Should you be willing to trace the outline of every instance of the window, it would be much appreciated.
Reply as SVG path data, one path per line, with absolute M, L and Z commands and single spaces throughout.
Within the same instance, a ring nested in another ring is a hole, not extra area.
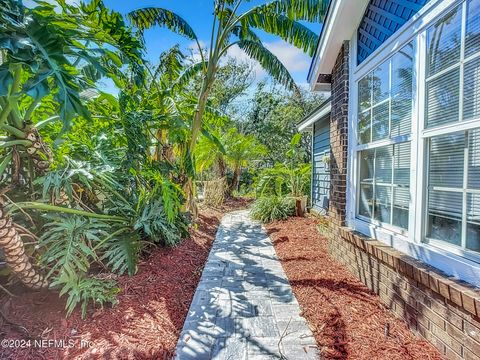
M 480 114 L 480 24 L 478 20 L 480 16 L 480 1 L 467 1 L 466 7 L 467 15 L 462 22 L 462 5 L 456 8 L 439 20 L 427 30 L 427 57 L 426 100 L 426 127 L 429 128 L 477 118 Z
M 404 229 L 408 229 L 409 190 L 410 174 L 410 143 L 406 142 L 360 151 L 360 198 L 358 215 L 369 220 L 375 220 L 381 223 L 390 224 Z
M 395 248 L 461 279 L 480 285 L 477 274 L 480 267 L 480 0 L 463 0 L 451 1 L 431 0 L 419 16 L 381 45 L 378 50 L 359 65 L 352 64 L 353 68 L 351 85 L 356 94 L 350 99 L 354 107 L 349 130 L 356 133 L 356 138 L 349 138 L 349 178 L 356 181 L 355 191 L 349 191 L 347 200 L 348 222 L 358 231 L 391 245 Z M 457 257 L 464 257 L 474 262 L 466 261 Z
M 358 83 L 358 120 L 358 144 L 365 144 L 381 140 L 394 138 L 401 135 L 409 135 L 411 131 L 411 124 L 413 93 L 413 62 L 414 46 L 411 42 L 404 47 L 390 59 L 385 62 L 361 79 Z
M 426 97 L 425 124 L 426 129 L 438 129 L 438 135 L 427 137 L 428 151 L 426 225 L 425 233 L 427 241 L 435 240 L 467 250 L 480 252 L 480 128 L 480 53 L 480 0 L 470 0 L 454 9 L 438 20 L 427 31 Z M 470 120 L 465 130 L 459 131 L 448 126 L 455 123 L 463 123 Z
M 357 214 L 360 219 L 392 225 L 404 229 L 408 229 L 408 214 L 410 195 L 410 139 L 412 116 L 414 88 L 413 74 L 414 42 L 408 44 L 386 61 L 358 81 L 358 139 L 360 181 Z M 390 143 L 385 146 L 385 140 Z

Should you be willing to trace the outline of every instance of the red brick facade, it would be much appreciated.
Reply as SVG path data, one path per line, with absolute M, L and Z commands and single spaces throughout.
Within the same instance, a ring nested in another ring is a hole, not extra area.
M 448 359 L 480 359 L 480 293 L 468 285 L 449 278 L 437 270 L 398 251 L 380 242 L 365 237 L 345 227 L 347 176 L 348 133 L 349 47 L 346 41 L 339 53 L 332 74 L 332 104 L 330 133 L 331 145 L 331 181 L 329 211 L 328 210 L 329 228 L 323 230 L 329 241 L 329 252 L 335 259 L 343 264 L 373 291 L 379 295 L 383 303 L 399 317 L 406 321 L 411 330 L 429 341 Z

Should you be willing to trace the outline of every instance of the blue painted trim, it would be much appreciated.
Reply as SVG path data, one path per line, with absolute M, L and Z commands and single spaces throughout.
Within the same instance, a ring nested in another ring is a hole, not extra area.
M 359 64 L 375 51 L 378 48 L 392 35 L 417 13 L 429 0 L 370 0 L 357 32 L 357 64 Z

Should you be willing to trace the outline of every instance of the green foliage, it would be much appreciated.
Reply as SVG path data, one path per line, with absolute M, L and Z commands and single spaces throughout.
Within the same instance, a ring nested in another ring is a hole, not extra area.
M 74 274 L 62 273 L 62 275 L 52 283 L 52 286 L 61 286 L 60 297 L 68 293 L 66 305 L 67 315 L 70 315 L 78 304 L 81 304 L 81 314 L 84 319 L 86 315 L 89 303 L 97 304 L 101 306 L 107 303 L 116 304 L 117 300 L 116 297 L 120 290 L 112 280 L 81 276 Z
M 127 229 L 123 228 L 113 232 L 114 235 L 101 243 L 100 249 L 103 253 L 101 260 L 107 260 L 106 265 L 110 268 L 112 272 L 116 272 L 121 275 L 127 272 L 131 276 L 135 274 L 137 270 L 137 266 L 140 254 L 143 244 L 138 233 L 125 232 Z
M 175 217 L 172 221 L 169 221 L 166 214 L 163 200 L 160 198 L 154 198 L 140 204 L 138 215 L 134 224 L 134 229 L 139 231 L 144 234 L 149 239 L 167 246 L 173 246 L 178 244 L 188 233 L 188 228 L 187 223 L 181 214 L 177 213 Z
M 274 0 L 262 5 L 248 7 L 248 2 L 243 3 L 248 8 L 242 7 L 242 1 L 225 0 L 223 1 L 213 1 L 213 19 L 210 45 L 206 50 L 202 48 L 194 31 L 186 20 L 166 9 L 150 7 L 133 11 L 128 15 L 133 24 L 142 32 L 146 29 L 156 26 L 162 26 L 190 39 L 195 40 L 202 63 L 201 86 L 195 103 L 190 132 L 191 136 L 185 156 L 192 158 L 195 154 L 195 149 L 197 141 L 205 127 L 205 114 L 208 108 L 208 102 L 218 74 L 218 70 L 222 60 L 233 46 L 238 46 L 251 58 L 258 61 L 263 68 L 276 80 L 286 87 L 298 92 L 298 88 L 289 72 L 273 53 L 267 49 L 253 29 L 260 29 L 283 39 L 289 43 L 308 52 L 312 55 L 318 40 L 318 35 L 297 21 L 300 20 L 319 22 L 326 10 L 328 1 L 310 1 Z M 183 171 L 188 176 L 184 187 L 186 191 L 187 208 L 195 214 L 196 210 L 193 181 L 195 173 Z M 187 159 L 182 163 L 191 171 L 194 167 L 194 159 Z M 238 169 L 234 173 L 234 179 L 238 177 Z M 237 180 L 231 182 L 236 186 Z
M 251 210 L 251 215 L 253 219 L 258 220 L 264 223 L 267 223 L 278 220 L 283 220 L 295 214 L 295 200 L 290 197 L 283 197 L 274 195 L 272 196 L 267 196 L 259 197 L 254 203 Z
M 295 82 L 288 71 L 276 56 L 272 53 L 260 42 L 249 40 L 241 40 L 236 43 L 249 57 L 259 62 L 264 69 L 268 69 L 269 74 L 279 83 L 287 88 L 294 90 L 296 86 Z
M 321 104 L 324 100 L 323 96 L 312 95 L 302 90 L 298 93 L 287 93 L 275 87 L 267 87 L 265 83 L 260 83 L 257 88 L 252 100 L 248 100 L 253 103 L 246 115 L 237 121 L 239 127 L 247 134 L 255 136 L 260 142 L 266 146 L 267 150 L 266 158 L 272 163 L 286 161 L 286 154 L 290 146 L 290 140 L 297 132 L 297 123 Z M 300 161 L 305 162 L 310 160 L 311 140 L 309 135 L 303 135 L 301 139 L 300 144 L 304 151 L 304 158 Z
M 52 288 L 59 288 L 61 296 L 67 295 L 67 314 L 79 306 L 84 317 L 90 305 L 113 303 L 119 290 L 114 279 L 119 275 L 136 273 L 142 252 L 150 245 L 174 246 L 188 235 L 189 221 L 184 213 L 197 172 L 215 170 L 224 175 L 231 173 L 231 188 L 236 188 L 243 169 L 251 169 L 267 154 L 262 139 L 253 132 L 245 133 L 243 125 L 234 123 L 228 110 L 233 101 L 244 94 L 253 81 L 251 66 L 230 60 L 225 65 L 221 60 L 232 46 L 238 46 L 259 63 L 282 85 L 297 90 L 291 76 L 282 64 L 264 45 L 255 33 L 257 29 L 271 33 L 308 52 L 312 50 L 318 36 L 296 20 L 317 21 L 324 8 L 309 0 L 300 1 L 278 0 L 263 6 L 254 6 L 241 15 L 234 1 L 215 1 L 213 12 L 215 20 L 211 49 L 202 49 L 194 31 L 185 20 L 169 10 L 151 7 L 134 11 L 128 16 L 136 31 L 128 25 L 122 15 L 105 7 L 101 0 L 72 4 L 62 0 L 56 2 L 36 1 L 30 9 L 17 0 L 0 0 L 0 195 L 8 210 L 21 225 L 39 233 L 39 242 L 29 249 L 33 254 L 31 264 L 45 271 Z M 162 54 L 157 64 L 146 63 L 142 58 L 144 47 L 143 32 L 154 26 L 163 26 L 195 41 L 199 48 L 199 61 L 188 58 L 176 46 Z M 286 217 L 293 211 L 291 200 L 274 197 L 259 199 L 255 207 L 262 221 Z M 99 91 L 99 82 L 105 79 L 113 81 L 120 91 L 118 97 Z M 298 151 L 292 147 L 290 170 Z M 20 210 L 29 212 L 29 216 L 20 216 Z M 99 275 L 99 268 L 110 273 Z M 195 149 L 199 136 L 201 145 Z
M 291 139 L 289 148 L 285 154 L 285 161 L 281 163 L 277 163 L 271 168 L 264 169 L 259 173 L 257 181 L 257 195 L 262 196 L 272 194 L 279 196 L 286 194 L 294 197 L 298 197 L 308 193 L 308 189 L 311 179 L 311 163 L 301 163 L 304 156 L 302 147 L 300 146 L 301 134 L 295 134 Z
M 93 249 L 93 244 L 100 241 L 100 238 L 106 236 L 108 227 L 106 224 L 96 220 L 87 219 L 77 216 L 72 216 L 68 217 L 56 217 L 44 226 L 45 232 L 40 239 L 38 246 L 43 250 L 41 261 L 50 268 L 49 275 L 63 273 L 70 277 L 76 274 L 87 272 L 92 261 L 96 259 L 96 255 Z

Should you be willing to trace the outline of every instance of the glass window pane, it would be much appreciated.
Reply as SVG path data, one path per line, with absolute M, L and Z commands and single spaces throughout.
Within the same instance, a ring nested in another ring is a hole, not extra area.
M 375 177 L 377 183 L 386 183 L 391 184 L 392 180 L 392 158 L 393 146 L 387 146 L 385 147 L 377 148 L 376 152 L 375 165 Z
M 373 201 L 373 185 L 360 184 L 360 189 L 359 212 L 360 215 L 370 218 L 372 217 Z
M 409 208 L 410 192 L 409 188 L 401 188 L 397 187 L 393 189 L 393 211 L 392 224 L 396 226 L 400 227 L 404 229 L 408 229 L 409 217 Z
M 456 188 L 462 188 L 463 186 L 465 136 L 463 132 L 461 133 L 455 133 L 431 138 L 430 144 L 429 183 L 432 186 Z
M 382 101 L 387 99 L 390 93 L 389 74 L 389 68 L 390 62 L 388 61 L 383 62 L 378 68 L 373 71 L 372 79 L 373 91 L 373 105 L 377 104 Z
M 367 182 L 369 183 L 373 183 L 374 171 L 374 160 L 375 150 L 364 150 L 366 151 L 361 151 L 360 156 L 360 181 L 363 183 Z
M 472 250 L 476 251 L 480 251 L 480 194 L 467 194 L 467 231 L 466 248 Z
M 411 164 L 410 160 L 411 142 L 405 142 L 394 146 L 394 178 L 393 183 L 400 185 L 409 186 L 410 182 L 410 168 Z
M 372 113 L 372 141 L 381 140 L 389 137 L 389 102 L 386 102 L 373 108 Z
M 471 189 L 480 189 L 480 128 L 469 132 L 469 139 L 468 174 L 468 187 Z
M 465 64 L 464 73 L 464 108 L 463 119 L 468 120 L 480 117 L 480 59 L 476 59 Z
M 385 186 L 377 185 L 375 188 L 375 205 L 374 218 L 381 222 L 387 223 L 391 223 L 391 210 L 392 186 Z
M 458 62 L 460 58 L 461 30 L 461 7 L 457 7 L 457 8 L 438 21 L 435 25 L 429 28 L 427 32 L 427 76 L 430 76 Z
M 465 54 L 465 58 L 480 51 L 480 2 L 477 0 L 472 0 L 467 2 L 467 14 L 466 33 Z
M 429 190 L 428 211 L 428 219 L 427 236 L 431 238 L 445 241 L 457 245 L 461 246 L 461 229 L 462 207 L 462 200 L 463 194 L 460 192 L 452 192 Z
M 359 114 L 358 132 L 359 144 L 363 144 L 368 143 L 371 141 L 371 118 L 370 114 L 371 112 L 372 111 L 368 110 L 367 111 Z
M 371 107 L 371 75 L 369 74 L 361 79 L 358 83 L 358 102 L 359 112 L 361 112 Z
M 456 68 L 443 75 L 428 82 L 427 84 L 426 107 L 426 127 L 432 127 L 458 121 L 459 119 L 459 90 L 460 72 L 458 68 Z
M 411 131 L 412 105 L 413 101 L 413 44 L 408 44 L 397 53 L 392 59 L 392 85 L 391 134 L 392 137 L 402 135 L 409 134 Z

